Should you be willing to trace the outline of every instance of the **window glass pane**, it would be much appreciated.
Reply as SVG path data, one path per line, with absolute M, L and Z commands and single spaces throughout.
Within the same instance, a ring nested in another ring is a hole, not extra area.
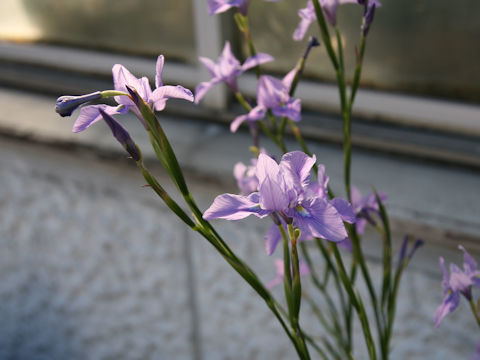
M 363 85 L 376 88 L 431 95 L 480 102 L 480 72 L 477 67 L 480 56 L 480 22 L 477 17 L 480 12 L 480 1 L 476 0 L 399 0 L 382 0 L 383 7 L 377 9 L 375 20 L 369 33 L 363 77 Z M 269 53 L 276 57 L 277 61 L 264 66 L 272 70 L 284 72 L 293 67 L 296 61 L 303 51 L 309 34 L 319 36 L 317 23 L 312 24 L 303 42 L 299 43 L 292 40 L 292 34 L 300 19 L 297 15 L 298 9 L 306 6 L 306 1 L 292 2 L 284 1 L 276 3 L 261 1 L 251 2 L 249 10 L 253 36 L 256 43 L 257 50 Z M 339 7 L 338 24 L 344 35 L 345 54 L 347 70 L 353 71 L 355 47 L 358 43 L 360 22 L 363 10 L 361 6 L 349 4 Z M 333 73 L 324 48 L 314 50 L 308 62 L 306 75 L 319 79 L 333 81 Z
M 156 55 L 162 53 L 182 61 L 186 61 L 194 58 L 194 42 L 191 0 L 27 0 L 0 0 L 0 39 L 5 40 L 36 41 L 56 43 L 143 55 Z

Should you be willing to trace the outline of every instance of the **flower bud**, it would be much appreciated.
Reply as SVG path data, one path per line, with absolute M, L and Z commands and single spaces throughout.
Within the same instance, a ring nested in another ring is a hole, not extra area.
M 374 4 L 370 6 L 365 5 L 365 9 L 364 13 L 363 22 L 361 28 L 363 35 L 363 36 L 367 36 L 371 23 L 373 22 L 376 5 Z
M 55 107 L 56 112 L 63 117 L 71 115 L 75 109 L 76 109 L 81 105 L 88 102 L 102 98 L 102 93 L 98 91 L 96 92 L 79 96 L 62 96 L 57 99 Z

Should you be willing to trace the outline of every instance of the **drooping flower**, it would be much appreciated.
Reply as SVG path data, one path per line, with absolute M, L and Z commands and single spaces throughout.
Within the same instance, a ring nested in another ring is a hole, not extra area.
M 209 15 L 219 14 L 228 10 L 233 7 L 238 8 L 240 12 L 246 16 L 248 8 L 249 0 L 207 0 L 208 10 Z M 274 2 L 279 0 L 267 0 L 265 1 Z
M 301 120 L 301 100 L 290 97 L 289 92 L 295 74 L 294 69 L 287 74 L 281 81 L 273 77 L 265 75 L 260 76 L 257 87 L 257 106 L 250 110 L 248 114 L 237 116 L 231 124 L 230 129 L 232 132 L 236 132 L 239 126 L 245 121 L 253 122 L 261 120 L 265 117 L 267 110 L 271 110 L 274 115 L 281 117 L 286 117 L 297 122 Z
M 111 116 L 105 112 L 100 108 L 100 113 L 102 117 L 105 121 L 111 130 L 113 135 L 126 150 L 131 156 L 135 161 L 139 161 L 141 159 L 141 155 L 139 150 L 136 144 L 135 144 L 127 130 L 118 122 Z
M 379 213 L 379 205 L 376 198 L 375 193 L 371 193 L 366 196 L 362 196 L 359 190 L 353 185 L 351 188 L 351 203 L 357 218 L 356 224 L 356 230 L 358 234 L 363 234 L 367 223 L 376 224 L 372 216 Z M 378 196 L 383 204 L 387 199 L 387 195 L 383 192 L 378 192 Z
M 317 20 L 314 6 L 312 0 L 308 0 L 307 6 L 304 8 L 299 10 L 298 13 L 301 19 L 299 24 L 294 32 L 293 37 L 294 40 L 299 41 L 303 39 L 311 23 Z M 364 4 L 357 0 L 319 0 L 326 21 L 335 27 L 337 20 L 337 10 L 339 5 L 348 4 Z M 381 7 L 379 0 L 370 0 L 367 5 L 365 5 L 368 10 L 372 7 Z M 373 21 L 373 13 L 371 18 Z M 370 26 L 371 20 L 369 24 Z
M 437 309 L 434 318 L 435 327 L 439 326 L 441 321 L 445 316 L 453 311 L 458 307 L 460 299 L 460 295 L 463 295 L 468 301 L 472 301 L 472 286 L 474 285 L 480 288 L 480 271 L 477 270 L 477 263 L 473 257 L 467 252 L 463 246 L 458 246 L 464 253 L 464 257 L 463 272 L 456 264 L 450 264 L 450 274 L 448 273 L 442 256 L 439 260 L 443 278 L 442 282 L 443 294 L 443 299 L 442 303 Z
M 207 82 L 202 82 L 195 88 L 195 103 L 199 103 L 200 101 L 213 86 L 221 82 L 225 82 L 232 90 L 233 92 L 237 92 L 237 77 L 246 71 L 261 64 L 275 60 L 272 56 L 264 53 L 260 53 L 250 57 L 249 57 L 242 66 L 232 52 L 230 43 L 227 41 L 221 54 L 216 63 L 209 58 L 201 57 L 199 59 L 206 67 L 213 78 Z
M 343 221 L 354 223 L 355 217 L 349 203 L 342 199 L 336 199 L 329 201 L 327 197 L 322 197 L 310 190 L 310 172 L 316 160 L 315 156 L 311 157 L 300 151 L 294 151 L 284 154 L 279 165 L 275 160 L 264 154 L 260 154 L 255 171 L 258 182 L 258 191 L 247 196 L 230 194 L 219 195 L 205 212 L 203 216 L 207 220 L 220 218 L 230 220 L 242 219 L 252 214 L 261 218 L 273 213 L 280 214 L 282 218 L 290 219 L 295 227 L 301 230 L 301 236 L 308 238 L 318 237 L 336 242 L 344 241 L 347 237 L 347 233 Z M 272 253 L 277 244 L 271 244 Z
M 284 261 L 281 259 L 275 259 L 276 276 L 265 285 L 266 289 L 270 289 L 282 283 L 283 282 L 284 274 Z M 307 264 L 303 260 L 299 259 L 299 270 L 300 276 L 307 275 L 310 273 L 310 269 Z M 291 268 L 292 274 L 293 277 L 293 272 Z
M 136 114 L 141 119 L 139 112 L 133 101 L 129 98 L 126 86 L 134 88 L 143 99 L 155 110 L 160 111 L 164 109 L 168 99 L 172 98 L 176 98 L 193 101 L 193 95 L 191 91 L 179 85 L 176 86 L 164 85 L 161 78 L 164 64 L 164 58 L 161 54 L 157 59 L 156 65 L 155 90 L 152 91 L 148 80 L 145 76 L 139 79 L 132 75 L 123 65 L 115 64 L 112 69 L 114 88 L 117 95 L 113 97 L 119 106 L 109 106 L 104 104 L 83 106 L 78 117 L 73 126 L 73 132 L 80 132 L 102 119 L 100 110 L 104 111 L 108 115 L 123 114 L 130 110 Z M 97 93 L 93 93 L 84 96 L 84 98 L 80 97 L 79 101 L 84 100 L 88 101 L 98 99 Z M 62 105 L 62 101 L 66 97 L 62 97 L 56 101 L 61 103 L 56 105 L 67 115 L 69 110 L 66 105 Z M 71 104 L 76 105 L 72 101 L 65 104 Z M 125 94 L 118 96 L 118 92 Z M 110 91 L 106 91 L 99 94 L 105 93 Z M 89 95 L 92 98 L 88 100 Z

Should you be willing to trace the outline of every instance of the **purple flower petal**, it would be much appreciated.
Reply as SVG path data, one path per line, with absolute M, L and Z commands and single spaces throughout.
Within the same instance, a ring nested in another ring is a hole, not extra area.
M 353 251 L 353 247 L 350 238 L 347 237 L 346 239 L 337 243 L 338 247 L 342 248 L 347 251 Z
M 226 11 L 233 7 L 237 7 L 241 10 L 244 15 L 246 14 L 246 8 L 248 4 L 248 0 L 208 0 L 207 2 L 209 15 L 212 15 L 221 13 Z
M 315 237 L 323 238 L 330 241 L 339 242 L 345 240 L 348 236 L 342 219 L 335 207 L 323 199 L 316 198 L 309 202 L 302 204 L 302 207 L 288 213 L 288 215 L 292 216 L 299 229 L 303 232 L 304 230 L 310 232 Z
M 468 290 L 473 284 L 471 277 L 467 274 L 462 271 L 458 266 L 454 264 L 450 264 L 450 273 L 449 286 L 452 291 L 457 292 L 461 292 L 463 293 L 468 291 Z
M 301 119 L 301 100 L 299 99 L 290 99 L 286 104 L 278 106 L 271 108 L 274 115 L 281 117 L 286 117 L 296 122 L 300 121 Z
M 195 89 L 195 104 L 198 104 L 201 100 L 208 92 L 213 86 L 220 82 L 220 79 L 212 79 L 211 81 L 207 82 L 202 82 L 197 85 Z
M 199 59 L 205 66 L 209 72 L 212 77 L 218 77 L 219 75 L 216 71 L 216 66 L 215 62 L 208 58 L 204 57 L 199 57 Z
M 330 201 L 330 202 L 336 209 L 341 217 L 343 221 L 353 224 L 356 220 L 356 217 L 352 207 L 351 206 L 349 202 L 344 199 L 338 198 L 336 198 Z
M 263 53 L 259 53 L 254 56 L 249 57 L 244 63 L 241 67 L 242 71 L 243 72 L 248 70 L 259 65 L 264 64 L 264 63 L 273 61 L 274 59 L 273 57 L 267 54 Z
M 85 106 L 80 109 L 80 113 L 73 126 L 72 132 L 77 133 L 83 131 L 90 126 L 102 119 L 102 117 L 99 110 L 101 109 L 109 115 L 122 114 L 126 113 L 129 109 L 121 105 L 114 107 L 103 104 L 93 105 Z
M 282 82 L 286 88 L 290 91 L 293 81 L 297 72 L 297 68 L 295 66 L 293 69 L 288 72 L 282 80 Z
M 268 215 L 271 211 L 266 211 L 260 208 L 258 201 L 258 194 L 254 193 L 247 197 L 246 196 L 230 194 L 225 194 L 217 196 L 211 206 L 204 212 L 203 218 L 207 220 L 215 219 L 238 220 L 253 214 L 258 217 L 262 218 Z
M 315 10 L 313 4 L 311 0 L 308 0 L 306 8 L 300 9 L 297 14 L 300 16 L 301 20 L 299 24 L 294 33 L 293 38 L 294 40 L 298 41 L 302 40 L 306 33 L 309 27 L 312 22 L 316 21 L 316 15 Z
M 265 180 L 268 175 L 275 177 L 277 176 L 280 170 L 280 166 L 269 156 L 265 154 L 260 154 L 257 161 L 256 172 L 257 178 L 260 184 Z
M 477 269 L 477 263 L 474 258 L 470 255 L 462 245 L 459 245 L 459 249 L 463 251 L 464 253 L 464 267 L 465 271 L 467 274 L 471 274 L 475 272 Z
M 265 246 L 266 252 L 268 256 L 272 255 L 281 239 L 281 234 L 277 226 L 278 225 L 273 224 L 269 229 L 265 236 Z
M 297 41 L 301 41 L 304 38 L 307 31 L 313 20 L 305 18 L 302 18 L 299 24 L 295 30 L 293 34 L 293 40 Z
M 247 195 L 258 190 L 258 180 L 255 174 L 255 166 L 247 166 L 240 162 L 234 165 L 234 176 L 237 182 L 238 187 L 243 195 Z
M 257 101 L 258 105 L 271 109 L 280 106 L 290 100 L 287 87 L 279 80 L 270 76 L 263 75 L 258 79 L 257 94 Z
M 448 314 L 455 310 L 458 306 L 459 304 L 460 296 L 458 292 L 449 292 L 444 297 L 442 303 L 437 309 L 434 318 L 435 328 L 438 328 L 442 319 Z
M 267 173 L 266 177 L 264 179 L 260 184 L 259 188 L 260 200 L 260 205 L 262 209 L 267 209 L 271 211 L 282 211 L 288 208 L 290 200 L 288 193 L 286 191 L 283 180 L 280 174 L 275 175 Z
M 163 86 L 162 78 L 162 74 L 164 65 L 164 57 L 163 55 L 159 55 L 157 59 L 156 66 L 155 86 L 157 88 Z
M 128 132 L 122 125 L 111 116 L 105 112 L 100 108 L 99 111 L 101 115 L 111 130 L 113 135 L 119 142 L 127 151 L 135 161 L 140 161 L 141 157 L 139 150 Z
M 230 131 L 233 133 L 235 133 L 238 129 L 242 123 L 248 119 L 248 115 L 240 115 L 235 118 L 230 125 Z
M 325 166 L 321 164 L 318 167 L 317 177 L 319 186 L 319 191 L 318 193 L 319 197 L 325 197 L 325 199 L 328 195 L 328 187 L 329 177 L 326 175 Z
M 358 218 L 355 223 L 356 228 L 356 232 L 359 234 L 364 234 L 366 228 L 367 222 L 367 220 L 363 218 Z
M 154 90 L 150 98 L 150 102 L 154 104 L 155 110 L 160 111 L 164 109 L 166 101 L 171 98 L 183 99 L 189 101 L 194 101 L 194 96 L 190 90 L 179 85 L 175 86 L 165 85 L 167 86 L 162 86 Z
M 129 72 L 124 66 L 119 64 L 115 64 L 112 69 L 113 78 L 114 84 L 114 88 L 117 90 L 127 92 L 126 84 L 127 85 L 135 89 L 142 98 L 143 98 L 147 103 L 149 99 L 152 92 L 149 83 L 148 79 L 145 77 L 138 79 Z M 132 100 L 125 96 L 115 96 L 114 99 L 118 104 L 122 104 L 126 106 L 134 106 Z
M 315 154 L 311 157 L 300 151 L 293 151 L 283 155 L 281 160 L 280 167 L 286 171 L 290 172 L 295 179 L 297 183 L 301 184 L 301 186 L 306 186 L 310 181 L 310 174 L 312 167 L 316 164 L 316 159 Z
M 258 107 L 253 108 L 248 114 L 239 116 L 234 119 L 230 126 L 230 131 L 234 133 L 238 130 L 239 126 L 246 120 L 251 121 L 257 121 L 262 119 L 265 117 L 266 109 L 260 106 L 256 106 Z

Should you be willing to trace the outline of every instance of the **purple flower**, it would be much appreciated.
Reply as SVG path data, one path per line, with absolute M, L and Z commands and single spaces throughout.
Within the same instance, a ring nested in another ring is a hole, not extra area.
M 228 40 L 216 64 L 211 59 L 203 57 L 198 58 L 206 66 L 212 77 L 210 81 L 206 82 L 202 82 L 195 88 L 195 103 L 199 103 L 200 101 L 213 86 L 223 81 L 231 88 L 233 92 L 237 92 L 237 77 L 246 71 L 261 64 L 275 60 L 272 56 L 263 53 L 259 53 L 254 56 L 248 58 L 242 66 L 232 52 L 230 44 Z
M 135 161 L 139 161 L 141 159 L 141 155 L 138 148 L 132 139 L 130 135 L 126 129 L 111 116 L 109 115 L 101 109 L 98 109 L 101 115 L 111 130 L 113 135 L 127 151 L 132 157 Z
M 236 132 L 239 126 L 245 121 L 254 122 L 264 118 L 267 110 L 271 110 L 274 115 L 281 117 L 286 117 L 297 122 L 301 120 L 301 100 L 290 97 L 289 93 L 293 78 L 295 74 L 295 68 L 285 76 L 282 81 L 270 76 L 264 75 L 260 76 L 257 87 L 257 105 L 247 114 L 236 117 L 230 127 L 231 132 Z
M 230 220 L 242 219 L 252 214 L 261 218 L 273 213 L 280 214 L 282 218 L 292 220 L 294 227 L 300 229 L 302 238 L 321 238 L 336 242 L 344 241 L 347 237 L 347 233 L 343 221 L 352 223 L 356 220 L 353 211 L 349 203 L 342 199 L 335 199 L 330 202 L 326 196 L 320 196 L 318 192 L 313 191 L 310 182 L 310 172 L 316 160 L 315 156 L 310 157 L 300 151 L 294 151 L 283 155 L 280 164 L 265 154 L 260 154 L 256 167 L 255 173 L 258 181 L 258 191 L 247 196 L 230 194 L 219 195 L 202 216 L 207 220 L 219 218 Z M 278 243 L 278 237 L 271 229 L 267 235 L 277 238 L 267 239 L 267 252 L 272 253 Z
M 477 270 L 477 264 L 474 258 L 467 252 L 463 246 L 458 246 L 464 253 L 464 257 L 463 272 L 456 264 L 450 264 L 450 273 L 449 275 L 445 266 L 443 257 L 440 257 L 439 261 L 443 277 L 442 285 L 443 291 L 443 300 L 441 305 L 437 308 L 434 319 L 436 329 L 440 324 L 441 320 L 448 314 L 455 310 L 459 304 L 461 294 L 470 302 L 472 299 L 472 284 L 480 288 L 480 271 Z
M 359 191 L 355 186 L 351 186 L 351 198 L 352 206 L 357 218 L 356 225 L 356 230 L 358 234 L 363 234 L 367 223 L 376 224 L 372 217 L 372 214 L 379 214 L 379 206 L 374 192 L 368 195 L 363 197 Z M 383 204 L 387 199 L 387 195 L 383 192 L 379 192 L 378 195 Z
M 282 283 L 283 282 L 284 274 L 284 261 L 281 259 L 275 259 L 276 276 L 264 286 L 267 287 L 265 288 L 270 289 Z M 307 275 L 311 272 L 308 266 L 304 261 L 300 259 L 299 262 L 299 270 L 300 276 Z M 292 277 L 293 275 L 293 270 L 291 266 Z
M 243 15 L 247 14 L 248 5 L 250 0 L 207 0 L 208 10 L 209 15 L 219 14 L 228 10 L 233 7 L 238 8 Z M 277 0 L 265 0 L 272 2 L 279 1 Z
M 252 164 L 248 166 L 239 161 L 234 167 L 234 176 L 237 182 L 241 194 L 247 195 L 257 190 L 258 186 L 258 181 L 255 175 L 256 163 L 256 159 L 252 159 L 251 163 Z
M 314 6 L 312 0 L 308 0 L 306 8 L 300 9 L 298 13 L 301 19 L 300 23 L 294 32 L 293 37 L 294 40 L 298 41 L 302 40 L 305 35 L 307 30 L 311 23 L 317 20 Z M 320 0 L 320 4 L 322 8 L 326 21 L 335 27 L 337 20 L 337 9 L 339 5 L 348 4 L 348 3 L 355 4 L 359 4 L 359 0 Z M 379 0 L 369 0 L 368 3 L 368 8 L 381 6 Z
M 193 95 L 191 91 L 179 85 L 175 86 L 163 85 L 161 78 L 164 64 L 164 58 L 162 54 L 157 58 L 155 83 L 156 87 L 153 92 L 146 76 L 139 79 L 132 75 L 123 65 L 115 64 L 112 69 L 114 87 L 116 91 L 123 92 L 126 94 L 114 96 L 115 101 L 119 104 L 118 106 L 96 105 L 86 106 L 81 109 L 80 114 L 74 124 L 73 132 L 79 132 L 84 130 L 101 119 L 100 109 L 110 115 L 119 114 L 123 114 L 131 110 L 141 119 L 139 111 L 133 101 L 127 95 L 127 86 L 134 88 L 145 101 L 148 105 L 158 111 L 164 110 L 167 99 L 174 98 L 184 99 L 190 101 L 194 100 Z
M 306 198 L 319 198 L 328 199 L 328 186 L 329 178 L 326 174 L 324 165 L 320 164 L 318 167 L 317 181 L 304 184 L 303 189 L 305 199 Z M 329 201 L 341 216 L 343 221 L 351 222 L 355 222 L 355 216 L 352 208 L 350 204 L 344 200 L 336 198 L 331 201 Z M 281 234 L 277 226 L 274 223 L 270 228 L 265 236 L 265 247 L 267 255 L 272 255 L 281 239 Z M 351 240 L 347 237 L 342 240 L 337 242 L 338 246 L 350 251 L 352 248 Z M 311 240 L 318 237 L 307 231 L 302 231 L 298 240 L 300 241 Z M 282 223 L 285 227 L 286 230 L 286 224 Z

